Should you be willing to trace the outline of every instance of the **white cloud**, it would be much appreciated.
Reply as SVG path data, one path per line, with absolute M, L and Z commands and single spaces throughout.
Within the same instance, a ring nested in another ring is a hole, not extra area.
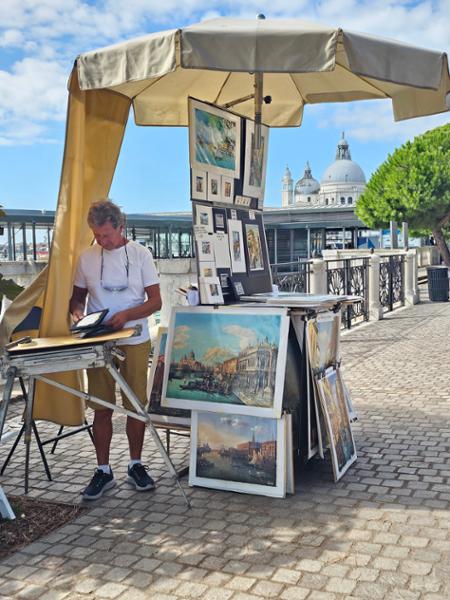
M 394 123 L 391 103 L 390 99 L 364 102 L 343 104 L 336 107 L 314 106 L 308 107 L 311 115 L 316 119 L 319 128 L 325 128 L 332 126 L 345 130 L 347 137 L 367 142 L 378 141 L 393 141 L 397 143 L 402 143 L 428 130 L 449 122 L 449 113 L 420 118 L 411 119 Z
M 426 47 L 450 51 L 450 30 L 448 23 L 450 0 L 425 0 L 413 3 L 408 0 L 327 0 L 311 2 L 303 0 L 293 4 L 291 0 L 194 0 L 127 0 L 40 0 L 0 0 L 0 47 L 7 49 L 10 65 L 0 72 L 0 135 L 5 136 L 5 123 L 10 119 L 28 123 L 28 130 L 33 131 L 32 124 L 44 125 L 64 118 L 66 101 L 66 82 L 74 59 L 79 53 L 159 29 L 170 28 L 221 15 L 255 18 L 258 12 L 266 13 L 266 17 L 297 18 L 320 21 L 327 24 L 394 38 Z M 346 109 L 331 109 L 330 121 L 343 124 L 347 121 L 353 129 L 352 135 L 364 140 L 373 121 L 372 108 L 361 107 L 355 111 L 352 104 L 351 118 Z M 417 125 L 415 121 L 394 125 L 383 109 L 375 108 L 383 126 L 372 127 L 371 134 L 383 139 L 408 136 L 426 126 Z

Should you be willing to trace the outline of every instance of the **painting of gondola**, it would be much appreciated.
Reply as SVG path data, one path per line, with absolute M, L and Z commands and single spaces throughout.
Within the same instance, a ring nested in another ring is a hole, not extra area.
M 244 415 L 193 411 L 192 416 L 190 465 L 189 472 L 189 484 L 218 489 L 278 497 L 284 497 L 286 488 L 286 427 L 284 419 L 270 419 Z
M 241 118 L 228 111 L 219 108 L 190 98 L 189 103 L 189 122 L 190 156 L 191 168 L 205 169 L 210 173 L 227 176 L 231 178 L 240 178 L 240 154 Z M 218 187 L 221 182 L 216 178 Z M 212 194 L 211 184 L 209 190 Z M 220 193 L 218 188 L 217 193 Z
M 337 377 L 337 373 L 335 369 L 331 368 L 326 371 L 325 376 L 317 379 L 317 384 L 321 406 L 330 445 L 330 449 L 335 481 L 338 481 L 356 459 L 357 457 L 347 406 L 343 392 L 342 386 L 340 386 Z
M 194 311 L 188 307 L 174 307 L 170 320 L 166 356 L 167 366 L 164 382 L 162 404 L 169 407 L 218 412 L 228 412 L 265 417 L 280 417 L 283 392 L 289 320 L 285 309 L 257 307 L 257 311 L 253 308 L 232 308 L 224 307 L 217 310 L 211 307 L 198 307 Z

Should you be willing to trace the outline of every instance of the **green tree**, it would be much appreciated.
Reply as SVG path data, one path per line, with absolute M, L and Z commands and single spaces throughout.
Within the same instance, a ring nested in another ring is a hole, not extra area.
M 394 151 L 372 176 L 363 195 L 359 199 L 356 208 L 356 214 L 370 228 L 387 227 L 392 219 L 398 222 L 407 221 L 413 235 L 433 235 L 445 264 L 450 266 L 450 254 L 445 239 L 450 218 L 450 123 L 424 133 Z

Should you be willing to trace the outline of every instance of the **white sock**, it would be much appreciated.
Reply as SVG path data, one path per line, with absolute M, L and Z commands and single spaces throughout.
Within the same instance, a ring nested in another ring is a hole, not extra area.
M 103 471 L 106 474 L 111 474 L 111 467 L 108 465 L 98 465 L 98 469 Z
M 141 464 L 141 460 L 139 459 L 132 459 L 131 461 L 130 459 L 128 466 L 130 469 L 136 464 Z

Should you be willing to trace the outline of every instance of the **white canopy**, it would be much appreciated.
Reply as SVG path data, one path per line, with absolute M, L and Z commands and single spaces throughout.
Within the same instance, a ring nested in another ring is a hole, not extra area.
M 222 105 L 254 93 L 254 73 L 264 73 L 264 95 L 271 96 L 272 102 L 263 106 L 262 121 L 269 126 L 295 126 L 301 123 L 304 104 L 387 98 L 392 98 L 395 121 L 447 111 L 446 96 L 450 91 L 450 80 L 447 55 L 442 52 L 431 51 L 391 40 L 299 20 L 246 20 L 219 18 L 181 29 L 159 32 L 130 41 L 80 55 L 76 61 L 80 90 L 110 89 L 132 99 L 136 123 L 140 125 L 173 125 L 184 126 L 188 125 L 187 96 Z M 234 106 L 233 110 L 246 117 L 255 117 L 252 97 Z

